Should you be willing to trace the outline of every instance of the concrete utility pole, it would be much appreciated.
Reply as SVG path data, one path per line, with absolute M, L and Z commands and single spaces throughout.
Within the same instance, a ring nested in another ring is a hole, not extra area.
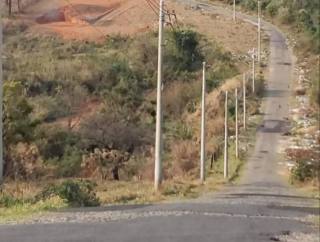
M 243 77 L 243 121 L 244 131 L 246 128 L 246 75 L 244 72 Z
M 3 146 L 4 148 L 3 139 L 3 76 L 2 67 L 3 47 L 3 30 L 2 17 L 2 13 L 0 9 L 0 184 L 2 184 L 3 180 L 4 167 Z M 1 4 L 1 9 L 3 9 L 2 6 Z
M 163 8 L 164 4 L 164 0 L 160 0 L 159 23 L 159 29 L 158 52 L 158 64 L 157 87 L 157 99 L 156 122 L 156 129 L 155 152 L 155 167 L 154 182 L 154 186 L 156 191 L 158 190 L 162 180 L 162 59 L 163 37 L 164 17 L 165 19 Z
M 236 0 L 233 0 L 233 20 L 236 21 Z
M 236 154 L 236 158 L 240 157 L 239 156 L 239 152 L 238 145 L 239 142 L 238 137 L 238 88 L 236 88 L 235 91 L 235 126 L 236 124 L 235 131 L 236 135 L 235 144 Z
M 205 112 L 206 106 L 205 108 L 206 102 L 206 64 L 207 63 L 203 62 L 203 72 L 202 91 L 202 103 L 201 108 L 202 106 L 201 125 L 201 149 L 200 168 L 200 178 L 201 182 L 204 182 L 205 180 L 205 158 L 206 160 L 205 153 Z
M 253 49 L 252 58 L 252 92 L 255 93 L 255 48 Z
M 225 94 L 225 134 L 224 151 L 224 178 L 228 178 L 228 91 L 226 91 Z
M 258 0 L 258 61 L 260 67 L 261 61 L 261 2 L 262 1 Z

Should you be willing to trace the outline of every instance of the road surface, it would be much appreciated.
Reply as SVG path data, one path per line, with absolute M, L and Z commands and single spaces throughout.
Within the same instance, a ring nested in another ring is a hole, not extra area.
M 289 87 L 293 71 L 293 58 L 283 35 L 273 26 L 264 22 L 264 28 L 270 36 L 270 49 L 271 53 L 269 66 L 270 70 L 264 101 L 265 105 L 263 125 L 258 131 L 255 149 L 246 166 L 240 185 L 228 187 L 217 194 L 209 195 L 189 202 L 144 206 L 128 206 L 104 208 L 58 213 L 54 216 L 46 219 L 44 218 L 31 224 L 19 225 L 0 225 L 0 242 L 130 242 L 221 242 L 245 242 L 278 241 L 286 236 L 297 236 L 296 241 L 318 241 L 316 229 L 312 227 L 307 217 L 318 213 L 318 209 L 314 208 L 314 200 L 298 196 L 286 183 L 277 172 L 279 159 L 277 152 L 279 138 L 286 126 L 285 119 L 288 115 Z M 206 11 L 230 14 L 227 10 L 202 3 L 199 7 Z M 256 22 L 254 18 L 244 15 L 239 16 L 247 21 Z M 194 0 L 183 1 L 188 4 L 197 4 Z

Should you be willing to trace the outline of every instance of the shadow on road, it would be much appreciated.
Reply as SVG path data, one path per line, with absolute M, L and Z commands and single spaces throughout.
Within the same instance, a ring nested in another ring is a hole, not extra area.
M 264 95 L 263 93 L 263 97 L 284 97 L 286 93 L 287 95 L 288 91 L 279 90 L 275 89 L 268 89 L 270 90 L 265 90 Z
M 280 120 L 264 120 L 260 127 L 259 127 L 258 131 L 264 133 L 284 133 L 288 131 L 289 129 L 289 123 L 288 121 Z
M 301 196 L 285 195 L 280 194 L 258 193 L 234 193 L 232 194 L 228 194 L 228 196 L 237 197 L 241 197 L 239 198 L 246 197 L 257 196 L 264 197 L 268 197 L 285 198 L 299 199 L 312 200 L 316 200 L 313 198 Z

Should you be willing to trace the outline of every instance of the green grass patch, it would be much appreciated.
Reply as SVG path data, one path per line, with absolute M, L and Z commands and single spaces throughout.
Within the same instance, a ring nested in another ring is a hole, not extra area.
M 35 203 L 32 203 L 28 201 L 16 203 L 11 205 L 7 207 L 2 207 L 0 203 L 0 223 L 20 220 L 28 218 L 32 216 L 33 215 L 48 211 L 51 211 L 67 207 L 67 204 L 64 200 L 57 196 L 56 196 L 43 200 L 41 200 Z

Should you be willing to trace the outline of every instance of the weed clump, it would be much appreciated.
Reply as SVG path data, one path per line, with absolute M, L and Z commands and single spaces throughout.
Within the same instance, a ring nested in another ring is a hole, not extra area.
M 99 206 L 100 202 L 96 195 L 94 189 L 96 186 L 96 184 L 90 181 L 85 180 L 75 181 L 71 180 L 67 180 L 58 185 L 50 185 L 37 195 L 35 199 L 36 201 L 43 200 L 47 199 L 53 196 L 58 196 L 67 202 L 69 206 L 76 207 L 88 207 Z

